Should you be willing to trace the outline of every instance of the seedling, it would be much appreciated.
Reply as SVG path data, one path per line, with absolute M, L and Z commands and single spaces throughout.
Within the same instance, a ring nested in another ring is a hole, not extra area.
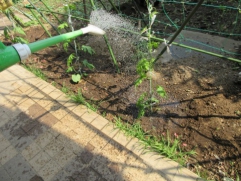
M 75 94 L 73 93 L 70 95 L 69 96 L 71 99 L 72 100 L 77 103 L 84 105 L 88 108 L 94 111 L 97 111 L 97 107 L 96 106 L 91 104 L 87 102 L 85 98 L 83 96 L 81 91 L 79 89 L 78 92 Z
M 61 90 L 63 93 L 68 94 L 70 91 L 69 87 L 66 86 L 64 81 L 61 89 Z
M 82 45 L 81 46 L 77 44 L 75 40 L 73 41 L 74 45 L 75 53 L 71 53 L 67 59 L 67 68 L 66 72 L 71 73 L 72 73 L 72 77 L 71 75 L 72 80 L 74 83 L 78 83 L 81 79 L 83 74 L 81 65 L 85 66 L 86 67 L 91 70 L 92 70 L 95 68 L 93 64 L 89 63 L 85 58 L 81 63 L 79 54 L 82 52 L 89 53 L 87 54 L 93 55 L 95 52 L 90 46 Z M 65 8 L 69 15 L 68 22 L 68 23 L 65 22 L 58 26 L 59 31 L 60 30 L 65 29 L 68 27 L 70 27 L 73 32 L 74 30 L 74 28 L 71 19 L 71 10 L 75 10 L 76 9 L 76 5 L 74 4 L 64 6 L 67 8 Z M 70 40 L 68 41 L 66 41 L 63 45 L 63 47 L 66 52 L 68 51 L 69 43 L 72 41 Z M 75 63 L 73 63 L 74 61 L 75 59 Z
M 151 40 L 153 36 L 151 29 L 156 17 L 157 13 L 149 2 L 148 5 L 149 25 L 142 30 L 141 34 L 145 33 L 148 39 L 147 48 L 148 52 L 145 57 L 141 58 L 141 59 L 137 64 L 137 65 L 136 69 L 139 76 L 135 82 L 136 87 L 140 85 L 145 79 L 149 80 L 149 92 L 147 93 L 143 93 L 139 98 L 136 105 L 139 111 L 138 114 L 138 118 L 140 118 L 145 115 L 146 112 L 153 112 L 153 106 L 159 103 L 159 100 L 154 96 L 154 92 L 152 82 L 152 76 L 150 76 L 154 71 L 154 65 L 155 59 L 151 56 L 153 49 L 157 48 L 159 44 L 158 43 Z M 166 97 L 166 93 L 163 87 L 159 85 L 156 89 L 156 93 L 161 97 Z

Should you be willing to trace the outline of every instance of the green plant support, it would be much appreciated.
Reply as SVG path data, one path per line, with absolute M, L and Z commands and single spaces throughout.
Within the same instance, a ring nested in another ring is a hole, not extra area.
M 117 70 L 117 73 L 121 72 L 120 71 L 119 66 L 118 68 L 118 64 L 116 60 L 110 44 L 108 41 L 108 39 L 106 35 L 103 36 L 108 48 L 112 59 L 115 66 Z M 94 10 L 96 10 L 97 9 L 93 1 L 94 0 L 90 0 L 91 5 Z
M 232 61 L 239 63 L 241 63 L 241 60 L 234 58 L 230 57 L 215 53 L 208 51 L 193 47 L 179 43 L 175 42 L 172 42 L 173 45 L 188 49 L 196 51 L 202 53 L 213 56 L 220 58 L 222 58 Z M 161 38 L 151 37 L 151 39 L 157 41 L 161 42 L 165 42 L 165 40 Z M 121 30 L 132 33 L 133 34 L 139 35 L 139 33 L 129 30 L 125 29 L 122 28 Z
M 23 61 L 27 59 L 31 54 L 32 53 L 34 53 L 43 49 L 64 41 L 75 38 L 79 36 L 87 33 L 95 35 L 104 35 L 105 33 L 103 30 L 93 25 L 88 24 L 88 26 L 79 30 L 60 35 L 42 40 L 28 44 L 24 44 L 18 43 L 11 46 L 5 46 L 1 41 L 0 44 L 0 72 L 13 65 L 21 61 Z

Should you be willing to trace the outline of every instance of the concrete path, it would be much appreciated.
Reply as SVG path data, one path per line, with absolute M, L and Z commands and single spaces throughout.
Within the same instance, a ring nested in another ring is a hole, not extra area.
M 120 181 L 124 180 L 129 181 L 163 181 L 167 180 L 174 181 L 190 181 L 199 180 L 197 175 L 184 168 L 182 168 L 175 162 L 152 153 L 144 154 L 143 148 L 135 138 L 128 138 L 105 119 L 96 113 L 89 110 L 84 106 L 73 103 L 60 91 L 48 83 L 38 78 L 20 66 L 15 65 L 0 73 L 0 181 L 58 181 L 105 181 Z
M 174 42 L 196 48 L 213 53 L 229 57 L 238 58 L 234 55 L 239 54 L 239 60 L 241 54 L 240 49 L 241 45 L 241 41 L 236 41 L 232 39 L 219 36 L 210 35 L 206 33 L 202 33 L 198 32 L 183 30 L 174 41 Z M 162 56 L 160 59 L 161 62 L 167 62 L 171 60 L 181 61 L 184 59 L 193 57 L 205 63 L 206 62 L 211 61 L 209 60 L 217 59 L 217 57 L 202 53 L 192 50 L 173 45 L 172 46 L 171 44 L 170 49 L 171 54 L 170 54 L 166 51 Z M 163 43 L 153 54 L 153 56 L 157 56 L 166 45 Z M 167 39 L 169 40 L 172 38 L 170 37 Z

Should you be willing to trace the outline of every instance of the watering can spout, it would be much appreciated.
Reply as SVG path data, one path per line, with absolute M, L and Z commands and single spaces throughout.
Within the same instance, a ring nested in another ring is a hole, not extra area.
M 31 54 L 43 49 L 51 46 L 77 37 L 81 35 L 89 33 L 89 34 L 98 35 L 104 35 L 105 33 L 103 30 L 93 25 L 89 25 L 86 27 L 82 28 L 79 30 L 56 36 L 52 37 L 42 40 L 28 44 L 21 44 L 19 43 L 12 46 L 7 47 L 0 42 L 0 72 L 5 69 L 20 61 L 26 60 Z
M 88 25 L 88 26 L 84 28 L 80 29 L 83 31 L 83 34 L 90 33 L 88 34 L 97 35 L 104 35 L 105 33 L 106 32 L 101 29 L 93 25 L 89 24 Z
M 30 48 L 32 53 L 43 49 L 61 42 L 67 41 L 67 40 L 75 38 L 81 35 L 89 33 L 89 34 L 100 35 L 104 35 L 105 33 L 103 30 L 93 25 L 91 25 L 89 24 L 88 26 L 79 30 L 75 31 L 60 35 L 46 39 L 35 42 L 28 44 L 29 48 Z

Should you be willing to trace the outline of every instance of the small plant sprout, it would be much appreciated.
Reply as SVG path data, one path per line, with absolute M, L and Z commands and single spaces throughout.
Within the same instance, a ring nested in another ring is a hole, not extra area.
M 61 90 L 63 93 L 67 94 L 71 91 L 70 90 L 65 84 L 65 83 L 64 81 L 61 89 Z
M 138 109 L 138 118 L 140 118 L 145 115 L 146 112 L 153 112 L 153 106 L 158 104 L 159 100 L 154 96 L 154 88 L 152 84 L 152 79 L 154 79 L 154 75 L 156 75 L 154 71 L 154 64 L 155 58 L 152 57 L 152 53 L 154 49 L 158 47 L 159 44 L 155 42 L 151 41 L 151 39 L 154 35 L 152 33 L 152 26 L 155 21 L 157 14 L 152 5 L 148 2 L 147 1 L 149 20 L 149 25 L 142 30 L 140 34 L 146 34 L 148 43 L 146 49 L 147 47 L 148 52 L 146 56 L 147 57 L 143 57 L 138 61 L 137 65 L 136 70 L 139 76 L 135 81 L 135 85 L 136 87 L 140 85 L 144 80 L 149 80 L 149 91 L 150 92 L 141 94 L 141 95 L 138 100 L 136 105 Z M 158 85 L 156 89 L 156 93 L 161 97 L 166 97 L 166 93 L 163 87 L 159 85 Z
M 92 110 L 93 111 L 97 111 L 97 106 L 93 105 L 90 103 L 88 103 L 80 90 L 78 90 L 78 92 L 74 94 L 73 92 L 70 96 L 69 94 L 69 96 L 71 100 L 77 103 L 84 105 L 88 108 Z
M 57 83 L 54 81 L 52 81 L 51 84 L 52 85 L 55 87 L 57 86 Z
M 84 73 L 82 72 L 82 68 L 81 65 L 88 68 L 88 69 L 93 70 L 95 67 L 85 59 L 81 62 L 80 60 L 80 56 L 81 52 L 83 52 L 93 55 L 95 52 L 90 46 L 82 45 L 81 46 L 77 44 L 75 40 L 73 40 L 75 52 L 70 54 L 68 58 L 67 59 L 67 68 L 66 72 L 68 73 L 72 73 L 72 77 L 71 75 L 72 80 L 74 83 L 78 83 L 81 79 L 83 75 L 84 74 L 87 75 Z M 67 11 L 68 15 L 67 23 L 66 21 L 58 26 L 58 30 L 60 30 L 64 29 L 68 27 L 72 30 L 70 31 L 74 31 L 74 28 L 73 23 L 71 17 L 72 17 L 71 12 L 77 9 L 76 5 L 74 4 L 65 4 L 65 11 Z M 69 46 L 71 42 L 71 40 L 69 40 L 64 43 L 63 42 L 63 47 L 66 52 L 68 51 Z

